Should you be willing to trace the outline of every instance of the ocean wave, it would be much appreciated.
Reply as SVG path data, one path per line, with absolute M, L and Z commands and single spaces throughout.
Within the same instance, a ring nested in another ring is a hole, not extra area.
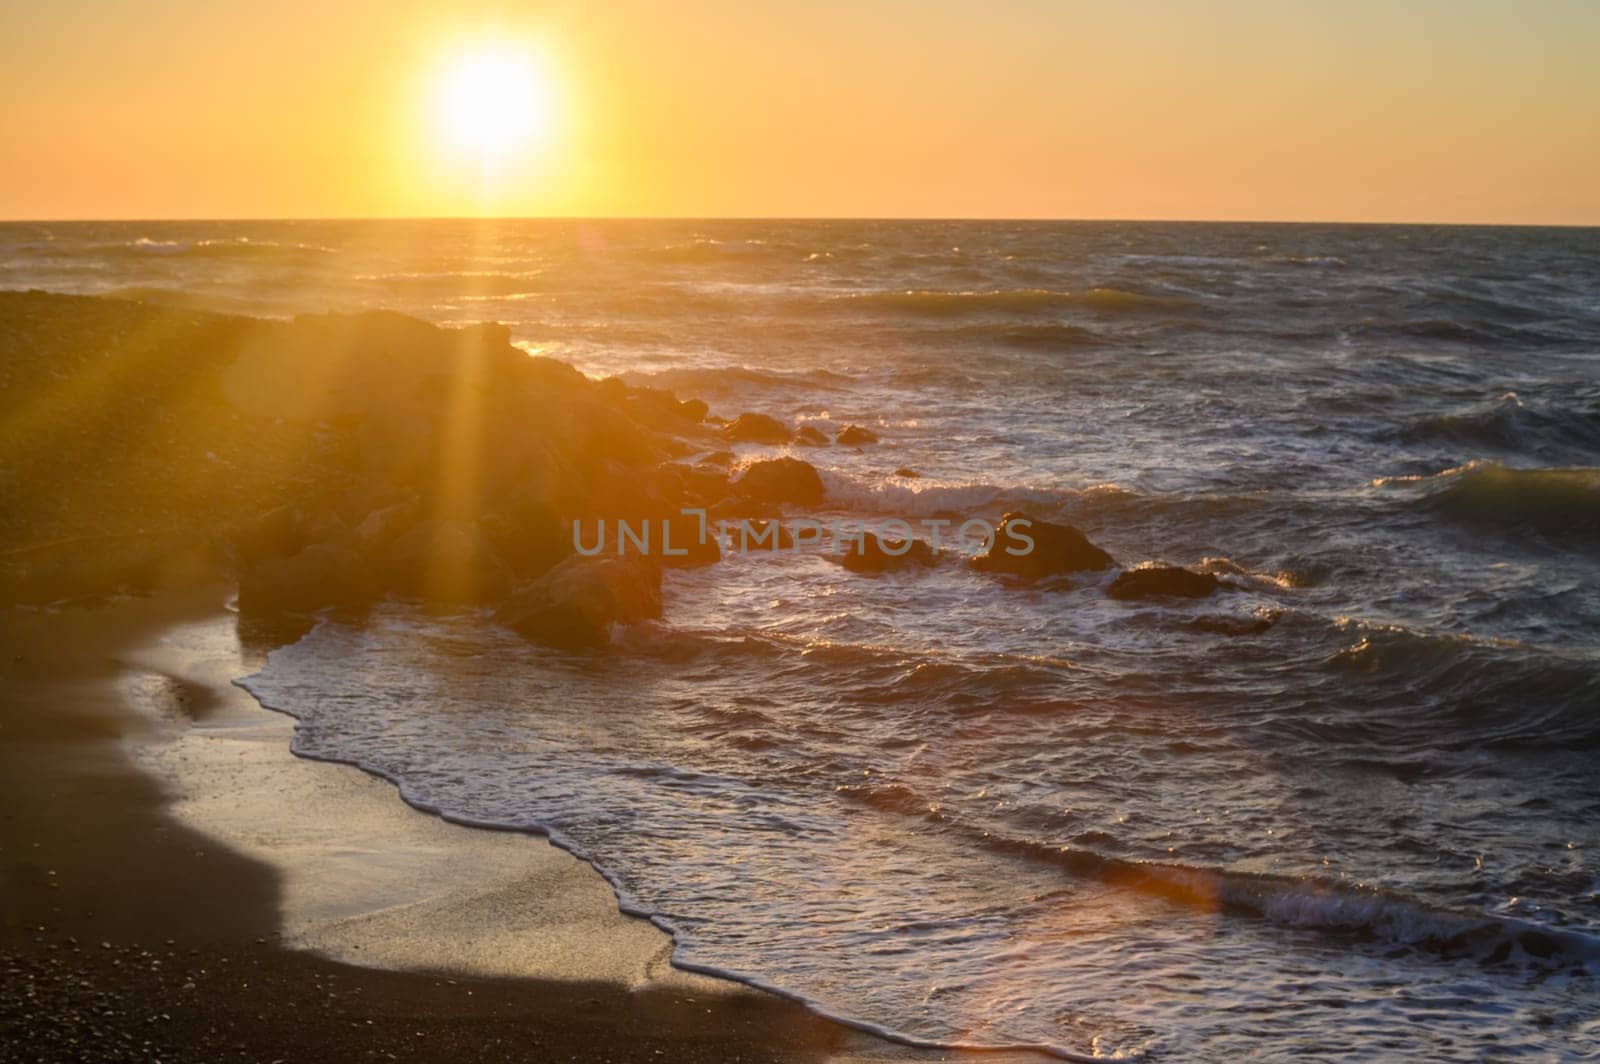
M 946 334 L 953 339 L 970 342 L 994 343 L 1021 350 L 1046 351 L 1069 348 L 1089 347 L 1116 343 L 1115 339 L 1103 333 L 1082 326 L 1063 323 L 1040 323 L 1036 324 L 975 325 L 951 330 Z
M 1398 625 L 1369 624 L 1344 620 L 1337 625 L 1350 642 L 1322 663 L 1341 691 L 1354 679 L 1371 713 L 1365 719 L 1349 721 L 1349 738 L 1385 750 L 1414 748 L 1600 750 L 1600 723 L 1592 709 L 1600 703 L 1600 662 L 1507 639 L 1484 638 L 1462 633 L 1418 631 Z
M 850 307 L 872 310 L 885 310 L 916 316 L 955 316 L 979 314 L 1043 314 L 1069 309 L 1106 313 L 1140 314 L 1199 310 L 1201 304 L 1189 299 L 1144 294 L 1117 288 L 1102 287 L 1079 291 L 1066 291 L 1037 288 L 974 290 L 939 290 L 919 289 L 854 293 L 833 297 L 834 301 Z
M 1600 468 L 1519 468 L 1488 461 L 1476 460 L 1432 475 L 1381 478 L 1374 482 L 1375 488 L 1411 490 L 1416 507 L 1459 521 L 1509 530 L 1532 529 L 1549 534 L 1581 534 L 1587 537 L 1600 523 Z
M 928 475 L 912 481 L 894 476 L 867 478 L 834 469 L 820 469 L 831 509 L 885 516 L 966 518 L 995 517 L 1007 511 L 1021 511 L 1040 518 L 1065 521 L 1085 527 L 1179 526 L 1191 532 L 1205 524 L 1231 522 L 1267 511 L 1318 505 L 1280 492 L 1185 492 L 1149 493 L 1110 483 L 1073 486 L 985 481 L 945 481 Z M 1324 569 L 1306 578 L 1309 582 L 1327 578 Z M 1279 574 L 1268 574 L 1268 581 L 1276 580 Z M 1287 576 L 1289 583 L 1301 577 Z
M 782 391 L 846 390 L 858 383 L 849 375 L 826 369 L 787 371 L 736 365 L 727 366 L 671 368 L 627 373 L 623 376 L 632 383 L 676 390 L 682 394 L 691 395 L 707 392 L 717 394 L 733 391 L 763 390 Z
M 707 237 L 700 237 L 685 241 L 631 250 L 632 257 L 646 261 L 669 264 L 720 264 L 757 259 L 773 259 L 789 261 L 819 261 L 810 249 L 786 242 L 761 239 L 726 240 Z
M 1348 265 L 1345 259 L 1331 255 L 1312 255 L 1285 253 L 1264 253 L 1259 256 L 1257 261 L 1280 265 L 1321 268 L 1343 268 Z
M 1533 408 L 1524 403 L 1514 391 L 1503 395 L 1493 402 L 1468 409 L 1432 415 L 1398 428 L 1393 434 L 1403 442 L 1441 445 L 1457 448 L 1483 448 L 1533 454 L 1570 450 L 1600 452 L 1600 407 L 1592 406 L 1587 409 Z
M 110 257 L 141 257 L 158 256 L 201 259 L 266 258 L 303 259 L 337 255 L 336 249 L 317 244 L 263 240 L 248 237 L 210 238 L 191 241 L 172 239 L 158 239 L 142 236 L 126 242 L 93 245 L 83 250 L 88 254 Z
M 1342 331 L 1356 340 L 1419 341 L 1479 347 L 1495 347 L 1508 344 L 1546 348 L 1571 345 L 1577 338 L 1563 331 L 1523 324 L 1513 324 L 1478 318 L 1433 317 L 1404 320 L 1364 320 Z
M 969 844 L 1015 859 L 1048 863 L 1071 875 L 1161 899 L 1178 906 L 1233 916 L 1259 919 L 1284 928 L 1325 932 L 1452 959 L 1466 959 L 1489 965 L 1507 964 L 1543 971 L 1600 972 L 1600 936 L 1586 929 L 1547 925 L 1530 920 L 1442 906 L 1382 887 L 1302 877 L 1236 871 L 1189 864 L 1112 856 L 1085 845 L 1062 846 L 1012 835 L 967 821 L 937 801 L 895 780 L 836 786 L 837 797 L 884 812 L 916 818 L 966 839 Z
M 474 296 L 522 297 L 539 294 L 536 274 L 489 271 L 453 271 L 449 272 L 413 272 L 365 275 L 355 279 L 391 290 L 418 291 L 429 293 Z
M 995 515 L 1007 510 L 1018 510 L 1041 514 L 1055 514 L 1066 504 L 1084 494 L 1122 492 L 1120 488 L 1109 485 L 1086 489 L 985 482 L 944 482 L 926 478 L 910 481 L 898 477 L 867 480 L 836 470 L 820 470 L 831 508 L 873 514 L 910 517 L 973 517 Z

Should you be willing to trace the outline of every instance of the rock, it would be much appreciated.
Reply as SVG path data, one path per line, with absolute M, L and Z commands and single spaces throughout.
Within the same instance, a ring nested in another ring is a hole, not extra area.
M 796 430 L 794 442 L 802 446 L 811 446 L 815 447 L 828 446 L 830 442 L 824 433 L 810 425 L 804 425 Z
M 769 444 L 780 444 L 790 442 L 792 435 L 790 429 L 781 422 L 767 415 L 747 412 L 739 415 L 735 420 L 724 427 L 722 431 L 725 438 L 733 442 L 749 442 Z
M 910 479 L 916 479 L 921 477 L 921 474 L 916 470 L 905 467 L 895 469 L 895 476 Z
M 1121 572 L 1107 588 L 1107 596 L 1118 599 L 1138 599 L 1160 597 L 1202 598 L 1213 594 L 1219 586 L 1218 578 L 1214 574 L 1198 572 L 1185 568 L 1156 564 L 1149 564 Z
M 1104 570 L 1115 565 L 1114 559 L 1105 551 L 1093 544 L 1076 528 L 1028 517 L 1019 513 L 1007 513 L 997 527 L 986 552 L 971 561 L 972 568 L 1032 580 L 1071 572 Z
M 699 423 L 708 411 L 705 402 L 698 400 L 679 401 L 671 393 L 651 388 L 629 388 L 624 395 L 618 398 L 618 403 L 635 421 L 655 428 L 672 430 Z M 600 383 L 604 385 L 616 378 L 608 378 Z
M 871 430 L 854 425 L 848 425 L 836 435 L 836 442 L 842 445 L 854 446 L 879 443 L 879 436 Z
M 543 574 L 571 552 L 571 526 L 558 520 L 553 510 L 524 508 L 498 510 L 483 517 L 477 525 L 493 553 L 509 567 L 514 579 L 529 579 Z
M 707 520 L 713 522 L 725 521 L 730 522 L 752 518 L 775 519 L 782 516 L 782 508 L 780 504 L 767 500 L 754 499 L 735 494 L 707 509 Z
M 369 511 L 356 526 L 352 533 L 353 545 L 369 559 L 384 557 L 398 539 L 418 523 L 422 508 L 415 498 Z
M 930 567 L 936 563 L 937 555 L 929 543 L 914 538 L 907 540 L 883 537 L 871 532 L 864 532 L 860 540 L 852 545 L 851 549 L 837 556 L 836 560 L 849 571 L 863 573 L 876 573 L 913 567 Z
M 492 601 L 505 593 L 513 580 L 512 572 L 497 555 L 484 532 L 475 523 L 430 521 L 420 524 L 395 540 L 385 556 L 382 568 L 388 587 L 401 595 L 439 604 L 471 604 Z
M 1194 618 L 1188 622 L 1187 627 L 1192 631 L 1236 637 L 1262 634 L 1271 628 L 1279 618 L 1278 613 L 1263 613 L 1250 617 L 1211 616 L 1205 615 Z
M 805 461 L 788 457 L 757 461 L 747 468 L 734 486 L 746 498 L 759 501 L 812 505 L 821 501 L 825 494 L 825 489 L 815 467 Z
M 244 567 L 239 580 L 239 602 L 241 611 L 257 613 L 309 612 L 328 607 L 360 607 L 371 603 L 379 596 L 379 582 L 362 556 L 352 548 L 325 544 L 314 544 L 289 557 L 265 559 Z
M 764 550 L 773 551 L 793 549 L 797 544 L 796 536 L 791 529 L 779 522 L 761 518 L 755 518 L 729 527 L 735 551 L 744 552 Z
M 726 469 L 713 465 L 698 464 L 691 466 L 678 463 L 663 463 L 658 469 L 658 473 L 664 480 L 672 485 L 677 494 L 680 505 L 710 507 L 728 496 L 731 490 Z
M 304 529 L 306 522 L 302 513 L 295 506 L 283 505 L 272 509 L 235 531 L 230 539 L 235 552 L 241 562 L 252 563 L 268 559 L 289 557 L 305 547 L 306 541 Z
M 592 556 L 572 555 L 544 575 L 517 590 L 497 609 L 494 618 L 530 641 L 565 649 L 589 649 L 607 645 L 612 624 L 629 624 L 661 616 L 660 568 L 641 556 Z
M 697 516 L 688 515 L 661 519 L 658 534 L 651 544 L 654 556 L 662 566 L 670 568 L 694 568 L 719 562 L 722 557 L 722 550 L 715 531 L 707 524 L 702 538 L 702 523 Z

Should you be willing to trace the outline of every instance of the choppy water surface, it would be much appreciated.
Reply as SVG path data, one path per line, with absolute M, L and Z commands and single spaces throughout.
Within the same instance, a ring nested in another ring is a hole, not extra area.
M 1207 562 L 1236 589 L 1196 605 L 1113 602 L 1094 581 L 1063 592 L 1007 587 L 957 566 L 875 578 L 851 575 L 818 556 L 735 556 L 705 571 L 669 574 L 668 616 L 599 658 L 557 656 L 471 619 L 424 620 L 391 610 L 365 631 L 329 624 L 274 654 L 250 690 L 301 719 L 298 752 L 357 763 L 398 780 L 408 800 L 461 820 L 547 829 L 611 876 L 625 902 L 678 933 L 678 959 L 782 989 L 843 1017 L 921 1040 L 1183 1059 L 1600 1059 L 1600 231 L 1082 223 L 571 223 L 515 222 L 0 226 L 0 286 L 184 297 L 255 314 L 384 305 L 439 321 L 501 319 L 528 348 L 706 398 L 723 415 L 754 408 L 828 427 L 864 423 L 884 436 L 877 448 L 804 450 L 826 473 L 834 517 L 1030 512 L 1075 523 L 1122 561 Z

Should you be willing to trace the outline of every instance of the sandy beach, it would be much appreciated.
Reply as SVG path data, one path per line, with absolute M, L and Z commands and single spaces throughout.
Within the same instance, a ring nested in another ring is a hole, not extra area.
M 732 983 L 673 970 L 668 937 L 645 921 L 620 914 L 611 888 L 594 870 L 538 837 L 453 826 L 402 804 L 389 784 L 349 767 L 301 760 L 289 753 L 290 719 L 263 709 L 230 682 L 253 664 L 217 587 L 84 607 L 6 612 L 0 838 L 5 988 L 0 994 L 0 1060 L 193 1060 L 326 1058 L 855 1061 L 946 1058 L 885 1043 L 818 1018 L 797 1005 Z

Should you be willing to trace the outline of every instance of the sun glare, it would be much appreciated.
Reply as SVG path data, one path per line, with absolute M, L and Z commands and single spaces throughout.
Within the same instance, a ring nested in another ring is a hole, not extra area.
M 444 69 L 439 88 L 440 117 L 445 137 L 453 149 L 470 155 L 482 164 L 497 164 L 514 155 L 533 149 L 546 131 L 550 116 L 549 86 L 534 56 L 509 49 L 481 49 L 462 55 Z

